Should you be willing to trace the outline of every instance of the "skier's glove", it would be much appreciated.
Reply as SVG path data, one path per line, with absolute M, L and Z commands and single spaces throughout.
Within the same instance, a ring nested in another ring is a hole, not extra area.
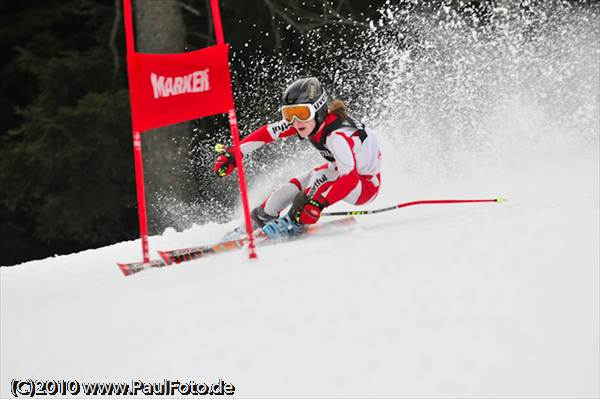
M 303 224 L 314 224 L 319 220 L 322 210 L 329 205 L 328 201 L 320 194 L 308 200 L 308 201 L 300 211 L 296 214 L 295 219 L 298 223 Z
M 219 154 L 215 162 L 214 169 L 215 173 L 219 176 L 222 177 L 230 175 L 236 167 L 235 157 L 233 151 L 234 151 L 232 147 L 225 149 L 223 145 L 218 145 L 214 148 Z

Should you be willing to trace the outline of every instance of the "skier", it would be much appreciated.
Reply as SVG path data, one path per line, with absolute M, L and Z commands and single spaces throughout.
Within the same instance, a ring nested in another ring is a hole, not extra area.
M 340 100 L 334 100 L 328 105 L 327 94 L 317 78 L 310 77 L 297 80 L 286 89 L 281 98 L 281 112 L 283 117 L 281 121 L 267 124 L 256 130 L 241 141 L 240 148 L 242 155 L 246 155 L 259 148 L 278 139 L 296 135 L 302 140 L 307 139 L 317 149 L 327 162 L 291 180 L 274 191 L 258 206 L 251 211 L 253 229 L 260 228 L 271 238 L 301 234 L 305 225 L 317 223 L 324 208 L 341 200 L 356 205 L 368 204 L 377 196 L 381 182 L 380 172 L 381 154 L 378 139 L 371 130 L 358 121 L 347 115 L 346 105 Z M 235 168 L 234 148 L 230 147 L 217 157 L 214 167 L 216 174 L 222 177 L 231 174 Z M 290 210 L 281 218 L 280 213 L 291 205 Z

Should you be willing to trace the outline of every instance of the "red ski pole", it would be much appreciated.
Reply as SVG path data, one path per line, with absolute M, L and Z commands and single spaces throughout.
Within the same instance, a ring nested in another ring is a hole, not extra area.
M 501 197 L 491 199 L 474 199 L 452 200 L 422 200 L 403 203 L 384 208 L 372 210 L 328 212 L 321 213 L 321 216 L 348 216 L 372 214 L 378 213 L 411 206 L 429 204 L 444 204 L 467 203 L 482 203 L 487 202 L 502 203 L 507 200 Z

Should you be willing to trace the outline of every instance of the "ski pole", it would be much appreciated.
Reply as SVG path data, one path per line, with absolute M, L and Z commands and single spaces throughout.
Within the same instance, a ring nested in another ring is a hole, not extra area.
M 322 213 L 321 216 L 350 216 L 372 214 L 389 211 L 410 206 L 429 204 L 443 204 L 466 203 L 478 203 L 489 202 L 502 203 L 506 201 L 503 197 L 499 197 L 492 199 L 477 199 L 455 200 L 422 200 L 403 203 L 388 207 L 374 210 L 350 211 L 326 212 Z

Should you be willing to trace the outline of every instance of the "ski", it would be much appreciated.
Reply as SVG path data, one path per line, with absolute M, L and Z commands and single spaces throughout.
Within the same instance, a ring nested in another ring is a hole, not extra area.
M 174 250 L 158 251 L 161 259 L 151 261 L 147 263 L 142 262 L 124 263 L 117 263 L 124 276 L 129 276 L 136 273 L 153 268 L 159 268 L 181 263 L 187 261 L 225 252 L 230 252 L 234 250 L 243 248 L 247 242 L 247 236 L 242 238 L 219 243 L 211 245 L 199 246 Z M 254 233 L 255 245 L 263 245 L 289 241 L 304 238 L 319 233 L 333 231 L 345 226 L 351 226 L 356 222 L 353 216 L 308 226 L 302 235 L 289 237 L 278 240 L 269 240 L 267 236 L 259 229 Z
M 145 270 L 156 267 L 162 267 L 167 266 L 162 259 L 158 260 L 152 260 L 147 263 L 142 262 L 126 263 L 117 263 L 120 269 L 124 276 L 128 276 L 139 272 Z
M 234 250 L 243 248 L 247 242 L 247 237 L 228 241 L 206 246 L 200 246 L 173 250 L 157 251 L 166 265 L 176 264 L 224 252 L 230 252 Z M 353 216 L 345 218 L 313 225 L 307 226 L 303 234 L 274 241 L 271 240 L 259 229 L 254 233 L 255 245 L 260 246 L 267 244 L 279 242 L 285 242 L 310 236 L 316 234 L 336 230 L 342 227 L 352 225 L 356 222 Z
M 194 247 L 172 250 L 158 251 L 159 254 L 163 262 L 167 265 L 177 264 L 207 256 L 242 248 L 248 239 L 242 238 L 240 239 L 227 241 L 211 245 Z M 264 235 L 260 235 L 260 230 L 255 233 L 255 244 L 260 245 L 266 239 Z

